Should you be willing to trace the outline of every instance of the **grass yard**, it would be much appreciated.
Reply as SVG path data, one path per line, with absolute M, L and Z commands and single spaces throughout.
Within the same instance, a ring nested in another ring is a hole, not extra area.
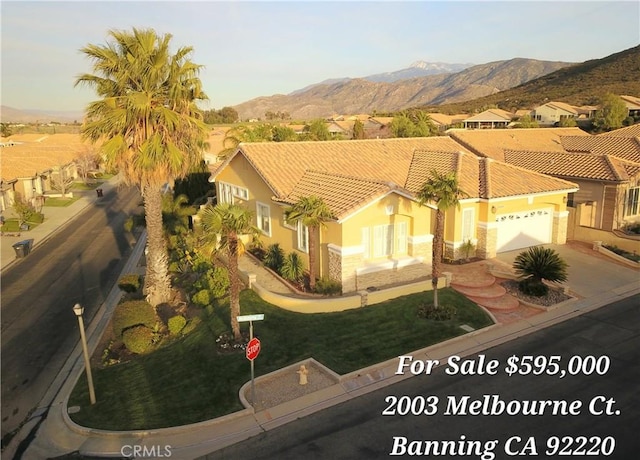
M 103 183 L 104 182 L 95 181 L 94 182 L 90 182 L 86 183 L 82 182 L 74 182 L 71 187 L 72 190 L 86 191 L 87 190 L 93 190 Z
M 77 201 L 80 197 L 65 198 L 59 197 L 47 197 L 44 203 L 44 207 L 65 207 L 70 205 Z
M 97 404 L 90 407 L 85 373 L 79 380 L 70 397 L 69 406 L 81 406 L 80 412 L 70 415 L 75 422 L 84 426 L 109 430 L 151 429 L 193 423 L 225 415 L 243 409 L 238 397 L 239 388 L 250 379 L 249 363 L 242 352 L 231 354 L 218 354 L 215 340 L 222 330 L 229 329 L 228 305 L 218 306 L 191 334 L 165 347 L 131 361 L 94 371 Z M 443 289 L 439 291 L 441 304 L 455 305 L 457 312 L 457 319 L 438 322 L 417 317 L 418 306 L 426 300 L 431 302 L 432 292 L 403 297 L 365 308 L 336 313 L 304 314 L 285 311 L 263 301 L 253 291 L 245 290 L 241 295 L 242 314 L 264 313 L 266 319 L 254 325 L 254 334 L 261 339 L 261 352 L 255 363 L 256 377 L 312 356 L 341 375 L 464 334 L 460 326 L 465 324 L 477 329 L 493 324 L 490 318 L 475 304 L 451 289 Z

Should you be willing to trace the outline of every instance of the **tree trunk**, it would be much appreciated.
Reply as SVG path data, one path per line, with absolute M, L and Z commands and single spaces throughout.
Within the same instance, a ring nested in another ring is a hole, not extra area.
M 238 278 L 238 238 L 236 234 L 231 233 L 228 237 L 228 269 L 230 285 L 230 305 L 231 325 L 233 334 L 236 341 L 242 340 L 238 319 L 237 318 L 240 313 L 239 294 L 240 288 L 240 282 Z
M 436 212 L 436 228 L 433 242 L 432 261 L 432 285 L 434 293 L 433 296 L 434 308 L 439 308 L 438 295 L 438 291 L 437 287 L 438 283 L 438 279 L 443 250 L 444 230 L 444 214 L 439 208 Z
M 162 220 L 162 193 L 160 187 L 146 186 L 143 190 L 144 205 L 148 239 L 147 240 L 145 291 L 147 301 L 154 306 L 170 300 L 171 294 L 171 283 L 168 270 L 168 254 L 166 241 L 164 235 Z
M 316 236 L 318 231 L 318 227 L 308 227 L 309 241 L 308 240 L 309 247 L 309 276 L 310 280 L 309 283 L 310 289 L 313 293 L 316 283 Z

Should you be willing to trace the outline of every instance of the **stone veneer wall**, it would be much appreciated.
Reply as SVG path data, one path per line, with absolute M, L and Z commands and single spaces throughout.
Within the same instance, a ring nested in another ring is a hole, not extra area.
M 567 240 L 568 213 L 568 212 L 562 213 L 554 213 L 553 217 L 552 230 L 552 242 L 558 244 L 565 244 Z
M 477 233 L 478 239 L 476 247 L 476 256 L 485 259 L 487 259 L 495 257 L 497 253 L 496 249 L 498 228 L 493 226 L 491 224 L 479 225 L 477 229 Z
M 343 256 L 341 259 L 341 280 L 343 293 L 353 292 L 357 290 L 356 281 L 356 269 L 362 266 L 363 260 L 362 254 L 353 254 L 355 255 Z M 335 254 L 339 257 L 341 255 Z
M 432 252 L 433 244 L 430 240 L 430 242 L 416 243 L 408 242 L 408 252 L 410 256 L 415 257 L 422 257 L 426 260 L 430 261 L 432 257 Z
M 361 291 L 371 287 L 377 287 L 386 286 L 392 284 L 408 283 L 422 278 L 423 279 L 430 275 L 431 271 L 430 265 L 422 263 L 416 263 L 408 266 L 397 268 L 382 270 L 369 273 L 361 274 L 357 276 L 357 290 Z

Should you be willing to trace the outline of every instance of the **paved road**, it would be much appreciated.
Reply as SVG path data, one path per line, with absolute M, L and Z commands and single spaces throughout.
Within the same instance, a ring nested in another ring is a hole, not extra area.
M 553 436 L 585 436 L 612 437 L 616 443 L 614 453 L 607 457 L 600 452 L 595 458 L 628 459 L 638 458 L 640 440 L 635 427 L 640 416 L 640 397 L 637 390 L 640 379 L 640 314 L 637 308 L 640 296 L 633 297 L 484 352 L 488 359 L 499 359 L 501 371 L 497 375 L 465 376 L 445 375 L 443 365 L 431 375 L 415 377 L 288 424 L 207 456 L 206 460 L 229 459 L 369 459 L 388 458 L 393 449 L 394 437 L 407 438 L 407 442 L 433 440 L 478 440 L 482 449 L 478 452 L 421 456 L 425 458 L 445 458 L 498 459 L 513 458 L 505 453 L 505 442 L 513 436 L 519 436 L 524 440 L 510 444 L 512 451 L 519 452 L 527 458 L 558 458 L 557 454 L 546 456 L 547 440 L 553 441 Z M 446 415 L 448 396 L 454 396 L 458 402 L 461 396 L 468 395 L 474 400 L 486 395 L 498 395 L 505 403 L 514 400 L 577 400 L 583 403 L 579 415 L 501 416 Z M 503 365 L 513 355 L 561 355 L 564 364 L 573 356 L 610 356 L 611 367 L 604 376 L 568 376 L 562 379 L 549 376 L 506 376 Z M 381 416 L 388 404 L 384 399 L 388 396 L 438 396 L 437 415 Z M 619 415 L 591 415 L 588 403 L 598 396 L 604 396 L 604 400 L 596 399 L 594 410 L 601 411 L 609 398 L 615 399 L 614 411 L 619 410 Z M 525 445 L 530 436 L 534 438 L 535 448 Z M 493 440 L 499 441 L 495 447 L 486 443 Z M 595 447 L 595 438 L 587 447 Z M 608 439 L 604 447 L 611 447 Z
M 72 311 L 74 303 L 81 303 L 85 308 L 85 320 L 87 325 L 114 284 L 131 248 L 130 237 L 124 232 L 123 223 L 130 213 L 138 207 L 140 197 L 135 189 L 124 189 L 118 192 L 114 190 L 73 219 L 63 230 L 58 232 L 28 255 L 3 272 L 2 277 L 1 367 L 2 377 L 2 436 L 14 430 L 36 406 L 61 368 L 79 337 L 77 321 Z

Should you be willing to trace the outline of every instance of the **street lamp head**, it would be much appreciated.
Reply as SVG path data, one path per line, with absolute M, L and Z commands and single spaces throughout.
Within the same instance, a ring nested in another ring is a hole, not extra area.
M 73 310 L 76 316 L 82 316 L 84 309 L 80 304 L 75 304 L 73 308 Z

